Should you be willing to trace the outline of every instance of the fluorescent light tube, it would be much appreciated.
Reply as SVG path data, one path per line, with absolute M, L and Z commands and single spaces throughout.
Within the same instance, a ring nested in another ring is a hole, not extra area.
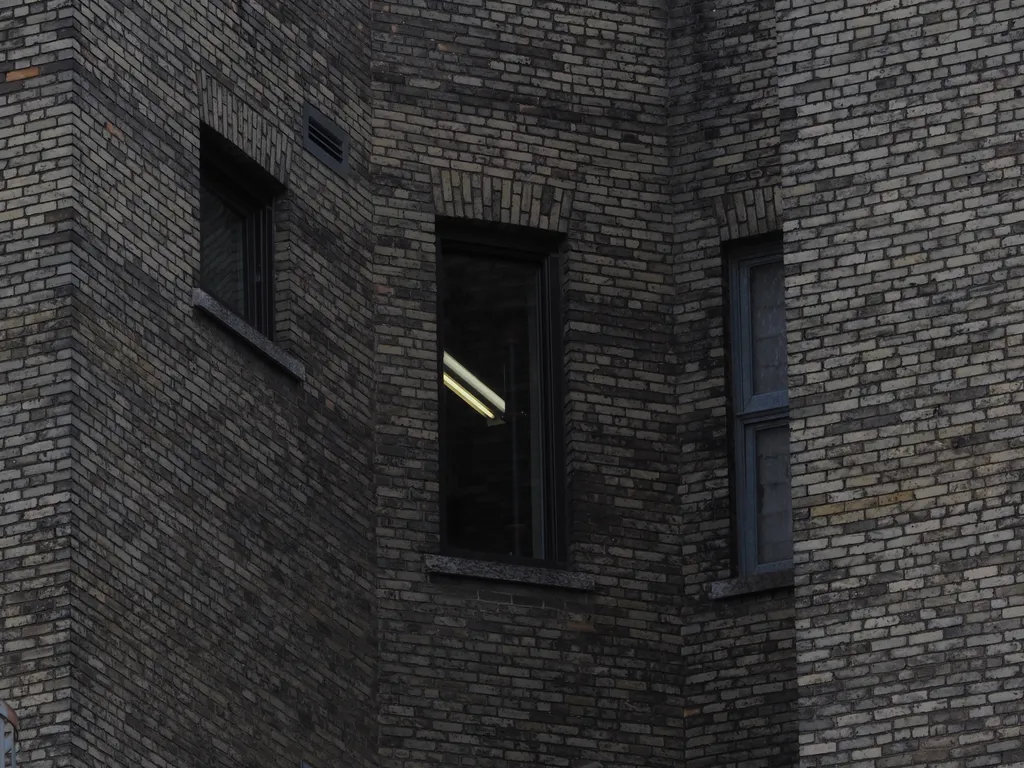
M 492 420 L 495 418 L 493 412 L 488 409 L 482 402 L 460 384 L 451 376 L 445 371 L 443 378 L 445 385 L 462 399 L 475 410 L 486 418 Z
M 442 354 L 444 366 L 450 369 L 475 391 L 479 395 L 488 402 L 502 414 L 506 413 L 506 405 L 504 400 L 446 351 Z

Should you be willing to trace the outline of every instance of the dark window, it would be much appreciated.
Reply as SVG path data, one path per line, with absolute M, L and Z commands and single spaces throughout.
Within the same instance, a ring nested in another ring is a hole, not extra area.
M 281 186 L 256 164 L 212 130 L 204 126 L 201 134 L 200 253 L 200 287 L 267 338 L 273 338 L 274 320 L 273 251 L 274 237 L 274 199 L 281 191 Z
M 564 558 L 564 539 L 561 516 L 561 406 L 559 381 L 562 371 L 557 304 L 560 289 L 554 243 L 543 241 L 512 248 L 508 243 L 525 241 L 523 235 L 507 234 L 502 241 L 440 228 L 439 249 L 440 398 L 443 535 L 446 550 L 480 556 L 554 562 Z
M 790 469 L 784 275 L 781 241 L 777 238 L 728 247 L 730 324 L 733 465 L 739 570 L 745 575 L 767 572 L 790 566 L 793 551 Z

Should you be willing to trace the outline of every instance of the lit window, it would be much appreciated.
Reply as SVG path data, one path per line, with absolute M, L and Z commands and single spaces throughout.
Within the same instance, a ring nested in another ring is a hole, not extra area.
M 733 415 L 733 480 L 737 528 L 737 546 L 740 574 L 749 575 L 777 570 L 791 566 L 793 549 L 790 468 L 784 272 L 781 242 L 776 239 L 727 248 L 730 271 L 729 283 L 732 411 Z
M 557 263 L 551 242 L 525 247 L 509 246 L 523 239 L 507 236 L 504 242 L 471 237 L 468 232 L 442 230 L 439 248 L 440 397 L 443 540 L 447 551 L 479 556 L 556 562 L 562 558 L 564 541 L 560 513 L 561 485 L 560 449 L 562 409 L 558 384 L 561 371 L 557 301 L 559 286 Z

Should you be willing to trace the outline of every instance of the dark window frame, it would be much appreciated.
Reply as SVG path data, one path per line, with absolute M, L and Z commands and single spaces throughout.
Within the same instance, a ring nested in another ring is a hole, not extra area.
M 442 554 L 476 560 L 559 568 L 568 565 L 571 522 L 566 509 L 566 476 L 564 437 L 565 402 L 562 298 L 563 290 L 561 250 L 564 244 L 564 235 L 512 225 L 499 225 L 439 217 L 436 221 L 436 293 L 438 418 L 440 550 Z M 462 253 L 486 250 L 479 258 L 491 257 L 535 263 L 541 267 L 542 297 L 539 320 L 543 349 L 540 359 L 544 389 L 543 403 L 545 491 L 544 504 L 544 556 L 539 558 L 469 550 L 449 544 L 446 502 L 447 492 L 446 412 L 444 386 L 442 298 L 444 294 L 443 260 L 445 252 L 454 250 Z
M 792 559 L 758 564 L 758 519 L 756 477 L 757 464 L 755 435 L 757 431 L 780 426 L 789 426 L 789 406 L 788 389 L 755 394 L 752 361 L 750 272 L 753 267 L 784 262 L 783 242 L 780 233 L 724 243 L 723 248 L 727 269 L 726 297 L 727 301 L 728 379 L 730 427 L 730 459 L 736 569 L 738 576 L 754 576 L 792 569 Z
M 240 313 L 230 306 L 226 308 L 271 342 L 275 334 L 275 291 L 276 199 L 284 192 L 284 186 L 224 137 L 205 124 L 201 128 L 200 187 L 215 196 L 229 209 L 243 219 L 242 269 L 243 305 Z M 207 290 L 202 281 L 202 252 L 201 254 L 199 288 Z

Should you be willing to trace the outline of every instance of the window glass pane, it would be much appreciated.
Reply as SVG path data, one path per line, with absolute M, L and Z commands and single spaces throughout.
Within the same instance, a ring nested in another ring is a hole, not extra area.
M 783 425 L 755 430 L 756 475 L 757 537 L 758 565 L 792 559 L 792 517 L 790 475 L 789 436 L 788 426 Z
M 201 230 L 200 287 L 238 315 L 244 316 L 244 299 L 243 248 L 244 218 L 231 209 L 216 195 L 205 187 L 201 187 Z
M 784 305 L 784 273 L 782 261 L 752 266 L 750 270 L 750 280 L 752 363 L 754 394 L 783 390 L 787 389 L 785 312 Z
M 544 556 L 543 373 L 540 362 L 540 302 L 541 274 L 539 263 L 487 259 L 485 255 L 443 254 L 441 318 L 444 360 L 441 392 L 444 400 L 442 452 L 448 545 L 477 552 L 540 558 Z

